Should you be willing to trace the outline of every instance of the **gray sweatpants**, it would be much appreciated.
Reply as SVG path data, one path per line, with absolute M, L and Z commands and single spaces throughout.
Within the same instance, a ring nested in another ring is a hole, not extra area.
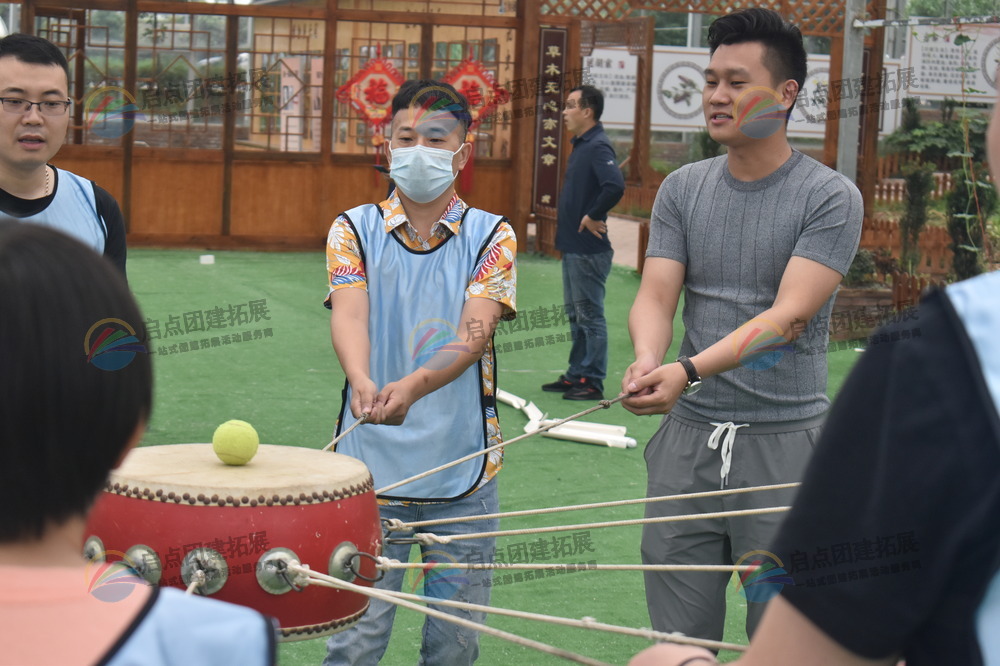
M 643 564 L 733 564 L 754 551 L 766 551 L 752 558 L 769 558 L 767 553 L 785 513 L 648 524 L 643 528 L 642 555 Z M 707 445 L 716 426 L 668 414 L 644 451 L 648 474 L 647 497 L 720 490 L 723 442 L 714 450 Z M 755 424 L 735 430 L 726 488 L 740 488 L 800 481 L 818 439 L 824 415 L 807 420 L 783 423 Z M 653 629 L 713 640 L 722 640 L 726 610 L 726 587 L 732 578 L 730 573 L 676 572 L 644 572 L 647 603 Z M 704 513 L 791 505 L 796 489 L 786 489 L 707 498 L 647 503 L 645 517 Z M 747 600 L 747 636 L 751 636 L 767 603 Z

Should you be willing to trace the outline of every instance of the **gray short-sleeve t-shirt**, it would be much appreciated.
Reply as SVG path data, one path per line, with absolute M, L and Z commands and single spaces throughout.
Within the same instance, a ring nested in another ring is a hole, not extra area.
M 796 151 L 777 171 L 758 181 L 740 182 L 729 173 L 726 155 L 690 164 L 670 174 L 662 183 L 653 208 L 647 257 L 665 257 L 685 264 L 683 323 L 686 328 L 680 354 L 694 356 L 772 306 L 784 271 L 791 256 L 806 257 L 846 275 L 860 240 L 863 208 L 860 192 L 845 176 Z M 701 391 L 681 398 L 673 410 L 679 416 L 700 420 L 718 420 L 750 423 L 795 421 L 823 414 L 830 404 L 826 396 L 828 325 L 833 303 L 832 295 L 794 343 L 794 349 L 771 355 L 772 366 L 766 361 L 739 367 L 706 380 Z M 791 322 L 773 322 L 784 330 Z

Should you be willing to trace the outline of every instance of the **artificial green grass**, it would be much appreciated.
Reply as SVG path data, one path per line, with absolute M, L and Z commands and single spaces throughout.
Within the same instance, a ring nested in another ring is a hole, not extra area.
M 321 305 L 326 292 L 322 253 L 216 252 L 214 265 L 200 265 L 198 251 L 132 250 L 129 259 L 129 281 L 148 319 L 159 324 L 160 336 L 151 346 L 168 351 L 155 356 L 155 408 L 144 445 L 210 441 L 215 426 L 231 418 L 252 422 L 265 443 L 321 448 L 332 438 L 344 378 L 330 344 L 328 311 Z M 646 491 L 642 448 L 659 425 L 660 417 L 637 417 L 615 405 L 583 420 L 624 425 L 640 446 L 625 451 L 533 436 L 506 451 L 505 468 L 498 480 L 503 511 L 642 497 Z M 641 572 L 584 572 L 507 583 L 494 586 L 492 605 L 569 617 L 591 616 L 602 622 L 635 627 L 648 626 Z M 569 416 L 594 404 L 563 401 L 559 394 L 543 393 L 538 387 L 564 372 L 570 344 L 554 336 L 568 333 L 565 323 L 498 335 L 497 343 L 543 339 L 543 345 L 498 354 L 499 387 L 533 402 L 553 419 Z M 612 663 L 623 663 L 649 641 L 494 616 L 488 624 Z M 632 270 L 616 265 L 608 281 L 609 360 L 608 397 L 616 395 L 624 369 L 633 359 L 625 321 L 641 278 Z M 639 526 L 577 531 L 577 550 L 550 562 L 639 563 Z M 519 312 L 559 307 L 563 301 L 559 261 L 532 255 L 519 257 Z M 417 660 L 422 616 L 400 609 L 384 664 L 411 664 Z M 641 506 L 505 520 L 502 529 L 642 517 Z M 482 637 L 480 665 L 565 663 L 489 636 Z M 249 312 L 252 301 L 267 308 L 255 322 L 216 320 L 226 326 L 187 334 L 184 319 L 196 320 L 195 311 Z M 284 665 L 318 664 L 326 653 L 324 639 L 282 644 L 278 655 Z M 725 640 L 745 643 L 740 596 L 731 590 Z M 830 353 L 830 390 L 838 390 L 857 353 Z M 501 424 L 508 439 L 522 433 L 527 420 L 520 411 L 500 405 Z M 501 538 L 497 547 L 503 552 L 515 553 L 546 535 Z M 180 351 L 193 340 L 208 340 L 206 349 Z M 675 354 L 681 338 L 679 323 L 668 358 Z M 166 336 L 168 323 L 182 334 Z

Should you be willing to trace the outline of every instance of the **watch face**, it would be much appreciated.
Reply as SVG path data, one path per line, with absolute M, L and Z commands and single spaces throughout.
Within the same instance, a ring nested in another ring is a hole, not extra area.
M 702 385 L 702 381 L 695 381 L 688 384 L 686 388 L 682 392 L 682 394 L 689 395 L 695 393 L 701 389 Z

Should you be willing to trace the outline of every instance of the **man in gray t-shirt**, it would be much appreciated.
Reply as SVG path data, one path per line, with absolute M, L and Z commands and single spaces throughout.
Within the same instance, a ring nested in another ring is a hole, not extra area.
M 644 276 L 628 321 L 637 360 L 626 370 L 622 389 L 633 394 L 623 405 L 635 414 L 668 414 L 647 447 L 648 497 L 800 481 L 827 408 L 825 354 L 834 292 L 853 260 L 861 232 L 862 202 L 857 188 L 841 175 L 790 148 L 785 123 L 806 74 L 806 57 L 799 30 L 768 9 L 748 9 L 717 19 L 709 30 L 711 54 L 702 101 L 710 135 L 729 149 L 727 155 L 682 167 L 663 182 L 654 205 Z M 642 550 L 644 563 L 762 564 L 762 571 L 785 565 L 767 551 L 782 515 L 772 514 L 649 524 L 644 528 Z M 647 603 L 654 629 L 719 640 L 724 630 L 726 574 L 646 572 Z M 648 504 L 647 517 L 772 507 L 791 504 L 792 489 Z M 748 576 L 739 588 L 747 602 L 747 630 L 751 634 L 766 601 L 780 589 L 772 572 Z M 685 333 L 678 362 L 661 365 L 672 339 L 672 324 L 683 286 Z

